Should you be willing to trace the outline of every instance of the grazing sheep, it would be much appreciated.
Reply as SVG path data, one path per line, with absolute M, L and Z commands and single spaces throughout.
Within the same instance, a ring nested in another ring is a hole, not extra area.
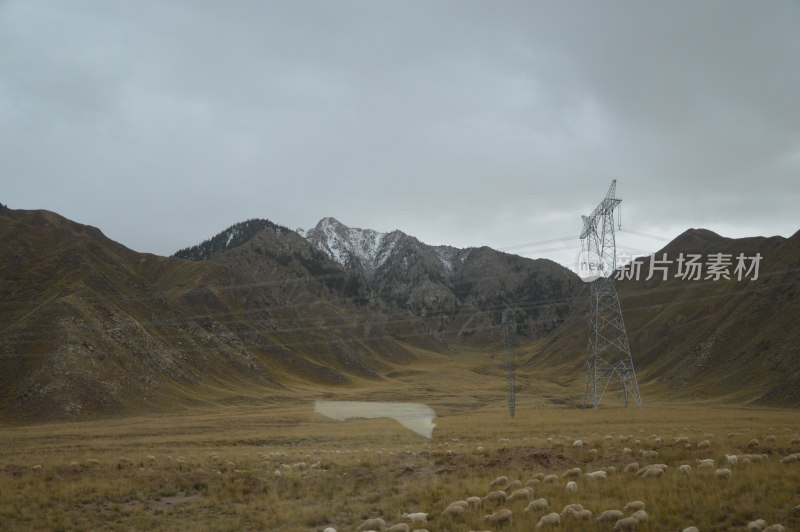
M 710 448 L 710 444 L 711 445 L 709 440 L 703 440 L 697 444 L 697 449 L 706 449 Z
M 636 500 L 638 501 L 632 501 L 627 504 L 623 507 L 623 512 L 634 512 L 640 510 L 644 510 L 646 507 L 645 502 Z
M 644 457 L 642 458 L 654 459 L 659 457 L 659 455 L 658 451 L 652 450 L 646 450 L 642 449 L 640 452 L 640 456 Z
M 565 489 L 568 492 L 577 492 L 578 488 L 577 484 L 575 481 L 571 481 L 566 484 Z
M 687 464 L 683 464 L 678 467 L 678 470 L 681 474 L 689 476 L 691 472 L 691 466 Z
M 580 476 L 582 472 L 581 468 L 577 467 L 569 469 L 562 475 L 562 478 L 580 477 L 578 476 Z
M 325 532 L 337 532 L 335 528 L 331 527 L 327 527 L 322 531 Z
M 715 471 L 715 475 L 717 479 L 729 481 L 731 480 L 731 470 L 726 468 L 720 468 Z
M 769 525 L 764 519 L 758 519 L 747 523 L 746 528 L 748 532 L 760 532 Z
M 664 475 L 664 470 L 658 467 L 653 466 L 649 466 L 638 473 L 639 478 L 659 478 Z
M 640 468 L 639 463 L 634 462 L 629 464 L 624 468 L 624 473 L 636 473 L 638 472 Z
M 695 526 L 690 526 L 682 530 L 682 532 L 699 532 L 699 529 Z
M 784 532 L 787 530 L 786 529 L 783 525 L 779 524 L 774 524 L 764 529 L 762 532 Z
M 647 522 L 649 520 L 649 516 L 645 510 L 644 509 L 640 509 L 633 513 L 631 516 L 641 523 L 643 522 Z
M 594 480 L 606 479 L 608 474 L 604 471 L 601 470 L 588 473 L 584 475 L 587 479 Z
M 497 527 L 502 527 L 512 522 L 512 511 L 509 509 L 502 509 L 497 511 L 492 514 L 484 516 L 484 520 L 488 522 L 491 525 Z
M 624 447 L 622 450 L 622 454 L 625 456 L 629 456 L 632 455 L 633 450 L 627 447 Z
M 414 513 L 402 513 L 402 517 L 412 523 L 426 523 L 428 514 L 424 512 L 416 512 Z
M 551 527 L 560 527 L 560 517 L 558 513 L 554 512 L 541 517 L 537 523 L 536 528 Z
M 465 510 L 469 507 L 469 503 L 465 500 L 458 500 L 447 505 L 451 507 L 456 506 L 460 507 Z
M 503 503 L 507 500 L 507 495 L 505 491 L 492 491 L 486 495 L 483 499 L 484 502 L 497 503 Z
M 410 528 L 408 524 L 406 523 L 398 523 L 388 528 L 385 532 L 410 532 Z
M 431 532 L 427 529 L 415 529 L 411 532 Z
M 715 467 L 716 463 L 714 459 L 701 459 L 703 460 L 698 460 L 696 461 L 698 470 L 699 469 L 711 469 Z
M 617 471 L 615 466 L 608 466 L 603 469 L 603 472 L 604 470 L 607 474 L 608 475 L 612 475 L 616 474 Z
M 474 496 L 470 496 L 465 499 L 467 503 L 468 503 L 470 507 L 478 508 L 482 506 L 482 501 L 480 497 Z
M 574 504 L 569 504 L 564 507 L 560 515 L 564 517 L 571 516 L 577 512 L 581 511 L 585 508 L 581 504 L 577 503 L 572 503 Z
M 372 529 L 384 530 L 386 527 L 385 521 L 381 518 L 372 518 L 366 520 L 358 527 L 357 531 L 364 531 Z
M 593 515 L 591 511 L 587 509 L 583 509 L 573 513 L 572 517 L 577 520 L 591 520 Z
M 542 482 L 538 479 L 532 478 L 526 482 L 526 486 L 529 487 L 533 488 L 535 486 L 541 483 Z
M 506 502 L 510 503 L 519 500 L 528 500 L 533 494 L 533 490 L 529 488 L 521 488 L 514 491 L 507 497 Z
M 543 473 L 535 473 L 531 478 L 532 480 L 536 480 L 543 481 L 545 477 L 545 474 Z
M 639 525 L 639 521 L 632 517 L 626 517 L 616 521 L 613 528 L 614 531 L 635 531 Z
M 518 489 L 522 487 L 522 484 L 520 480 L 514 480 L 507 484 L 505 488 L 505 491 L 510 491 Z
M 689 440 L 688 441 L 688 437 L 683 436 L 675 439 L 674 442 L 676 445 L 679 444 L 687 444 Z
M 501 486 L 505 486 L 508 482 L 508 477 L 504 475 L 499 477 L 498 477 L 491 482 L 490 484 L 490 488 L 500 487 Z
M 725 454 L 726 463 L 729 465 L 733 465 L 733 466 L 737 465 L 738 461 L 738 459 L 737 455 L 729 455 Z
M 463 514 L 465 510 L 464 507 L 457 505 L 450 505 L 441 513 L 441 517 L 446 518 L 450 518 L 456 520 L 463 518 Z
M 615 522 L 624 517 L 624 513 L 622 511 L 614 509 L 615 510 L 607 510 L 601 513 L 601 515 L 596 519 L 601 522 Z
M 758 439 L 754 438 L 749 441 L 746 446 L 749 449 L 754 450 L 759 448 L 759 443 Z
M 582 448 L 584 444 L 585 443 L 581 440 L 575 440 L 572 445 L 574 449 L 575 448 Z
M 36 472 L 41 471 L 42 469 L 42 465 L 38 464 L 36 464 L 32 466 L 32 470 Z
M 781 459 L 781 463 L 794 463 L 800 461 L 800 453 L 793 453 L 789 455 L 788 455 Z
M 591 461 L 596 460 L 599 454 L 599 453 L 598 449 L 594 448 L 589 450 L 586 454 L 587 457 L 589 461 Z
M 548 501 L 544 498 L 540 498 L 530 502 L 523 511 L 528 512 L 540 511 L 549 509 L 549 505 Z
M 543 481 L 547 484 L 552 484 L 557 483 L 559 479 L 558 475 L 552 474 L 550 474 L 545 477 Z

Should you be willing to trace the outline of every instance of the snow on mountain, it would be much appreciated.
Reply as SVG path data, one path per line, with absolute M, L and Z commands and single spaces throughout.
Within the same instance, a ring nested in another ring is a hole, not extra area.
M 332 217 L 325 217 L 315 227 L 309 230 L 303 235 L 317 247 L 347 269 L 355 268 L 361 270 L 367 279 L 371 279 L 375 272 L 379 268 L 391 258 L 398 240 L 406 235 L 398 231 L 383 233 L 374 230 L 348 227 Z

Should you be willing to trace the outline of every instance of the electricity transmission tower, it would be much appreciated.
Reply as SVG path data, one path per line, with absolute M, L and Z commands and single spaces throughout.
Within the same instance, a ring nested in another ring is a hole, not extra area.
M 614 210 L 622 200 L 615 197 L 616 180 L 613 180 L 606 196 L 589 216 L 583 216 L 583 229 L 580 237 L 582 244 L 582 257 L 596 273 L 591 283 L 592 308 L 590 312 L 589 353 L 586 364 L 586 378 L 583 405 L 586 409 L 589 398 L 594 409 L 599 407 L 602 397 L 612 380 L 618 379 L 621 383 L 623 404 L 627 407 L 629 394 L 638 407 L 642 406 L 631 353 L 614 280 L 614 273 L 616 266 L 616 251 L 614 229 Z
M 506 353 L 507 382 L 508 388 L 508 404 L 510 416 L 513 418 L 515 414 L 515 367 L 514 348 L 516 344 L 516 333 L 517 327 L 515 318 L 512 312 L 508 309 L 503 311 L 502 318 L 502 338 Z

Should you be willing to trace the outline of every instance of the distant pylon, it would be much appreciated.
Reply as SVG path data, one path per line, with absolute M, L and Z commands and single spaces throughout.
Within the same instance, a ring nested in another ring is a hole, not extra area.
M 622 200 L 615 197 L 616 180 L 613 180 L 606 197 L 589 216 L 583 216 L 583 229 L 580 236 L 583 249 L 583 257 L 596 272 L 596 277 L 591 282 L 592 308 L 590 312 L 589 352 L 586 364 L 586 378 L 583 405 L 586 409 L 590 397 L 593 408 L 597 409 L 605 392 L 612 380 L 619 379 L 622 386 L 622 399 L 624 406 L 628 407 L 628 396 L 632 397 L 637 406 L 643 407 L 614 279 L 616 256 L 614 226 L 614 210 Z
M 508 309 L 503 311 L 502 316 L 502 336 L 506 354 L 507 381 L 508 389 L 508 404 L 510 417 L 515 417 L 515 365 L 514 348 L 516 344 L 516 331 L 517 327 L 515 318 L 512 312 Z

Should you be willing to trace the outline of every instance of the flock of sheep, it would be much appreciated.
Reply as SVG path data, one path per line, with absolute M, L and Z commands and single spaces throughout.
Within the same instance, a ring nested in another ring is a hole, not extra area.
M 618 436 L 620 442 L 630 442 L 630 447 L 620 448 L 622 456 L 629 456 L 631 461 L 619 472 L 614 465 L 586 472 L 579 467 L 569 468 L 559 475 L 536 473 L 523 485 L 522 480 L 510 480 L 505 474 L 491 481 L 484 496 L 473 495 L 451 502 L 437 517 L 420 511 L 402 514 L 403 521 L 389 526 L 381 516 L 367 519 L 356 529 L 361 532 L 429 532 L 427 526 L 440 520 L 453 524 L 464 521 L 469 516 L 471 522 L 475 522 L 475 515 L 485 514 L 482 519 L 486 526 L 496 530 L 511 525 L 515 518 L 524 520 L 537 528 L 560 527 L 568 522 L 593 521 L 600 525 L 607 524 L 612 531 L 634 531 L 651 520 L 643 501 L 630 501 L 620 509 L 603 509 L 597 514 L 577 503 L 568 504 L 559 512 L 552 511 L 548 500 L 543 497 L 535 498 L 534 492 L 545 485 L 562 485 L 566 492 L 577 493 L 583 483 L 597 483 L 619 473 L 639 479 L 655 479 L 668 475 L 672 467 L 664 463 L 639 464 L 634 456 L 644 460 L 659 460 L 659 449 L 664 445 L 664 439 L 653 433 L 646 445 L 630 436 Z M 689 463 L 678 464 L 674 474 L 691 477 L 694 469 L 711 472 L 719 482 L 730 482 L 737 467 L 748 466 L 771 460 L 768 454 L 758 453 L 759 443 L 756 438 L 746 443 L 747 453 L 739 455 L 725 454 L 719 458 L 698 458 Z M 712 435 L 708 435 L 696 445 L 692 445 L 686 436 L 675 437 L 667 446 L 710 452 Z M 770 524 L 761 518 L 746 524 L 747 532 L 778 532 L 788 530 L 781 523 Z M 786 465 L 800 462 L 800 453 L 790 453 L 779 460 Z M 590 462 L 597 458 L 598 450 L 593 448 L 583 452 L 584 458 Z M 571 445 L 576 450 L 582 450 L 586 444 L 583 440 L 574 440 Z M 682 532 L 699 532 L 697 527 L 687 523 Z M 519 503 L 525 504 L 523 510 L 508 508 Z M 559 444 L 552 437 L 545 442 L 551 446 Z M 323 532 L 336 532 L 335 527 L 326 527 Z M 789 445 L 800 445 L 800 439 L 793 439 Z M 800 515 L 800 504 L 794 508 L 794 515 Z M 609 444 L 615 436 L 607 435 L 604 440 Z M 742 434 L 732 433 L 727 436 L 731 438 Z M 767 441 L 774 442 L 774 436 L 768 436 Z M 478 451 L 483 452 L 484 448 L 479 446 Z

